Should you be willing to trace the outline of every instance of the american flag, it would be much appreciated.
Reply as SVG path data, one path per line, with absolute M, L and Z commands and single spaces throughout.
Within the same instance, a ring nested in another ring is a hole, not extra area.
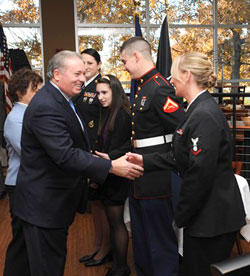
M 12 75 L 12 71 L 11 60 L 9 54 L 6 37 L 4 33 L 2 26 L 0 22 L 0 80 L 2 83 L 4 88 L 6 104 L 6 109 L 8 113 L 11 109 L 13 105 L 9 94 L 8 87 L 10 76 Z

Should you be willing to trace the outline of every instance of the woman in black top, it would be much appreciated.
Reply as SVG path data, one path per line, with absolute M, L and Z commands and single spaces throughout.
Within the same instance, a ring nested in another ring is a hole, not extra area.
M 113 160 L 123 155 L 130 150 L 131 145 L 130 141 L 131 131 L 131 123 L 129 103 L 128 99 L 123 89 L 119 80 L 115 77 L 111 75 L 108 75 L 98 79 L 96 89 L 98 98 L 101 104 L 104 108 L 101 113 L 98 131 L 99 143 L 98 143 L 100 152 L 95 151 L 99 156 Z M 128 195 L 128 180 L 120 177 L 114 176 L 110 174 L 104 184 L 98 188 L 104 204 L 110 227 L 111 237 L 111 241 L 113 252 L 113 267 L 107 272 L 106 276 L 125 276 L 131 274 L 127 262 L 128 236 L 126 227 L 123 220 L 124 203 Z
M 175 131 L 173 138 L 173 151 L 165 153 L 155 153 L 141 156 L 133 153 L 127 155 L 129 160 L 144 166 L 145 171 L 151 171 L 157 169 L 176 169 L 182 179 L 182 184 L 178 202 L 175 211 L 175 221 L 177 226 L 184 229 L 184 240 L 183 245 L 184 251 L 183 266 L 183 276 L 211 276 L 210 265 L 229 258 L 236 238 L 236 234 L 245 223 L 245 214 L 239 189 L 232 168 L 232 146 L 230 129 L 223 113 L 207 89 L 215 85 L 216 77 L 213 71 L 212 63 L 205 54 L 192 52 L 179 56 L 174 60 L 171 70 L 172 79 L 171 83 L 176 87 L 176 95 L 185 98 L 188 104 L 185 118 Z
M 89 48 L 81 52 L 86 69 L 85 74 L 86 80 L 79 95 L 74 98 L 73 101 L 78 111 L 85 121 L 92 151 L 94 151 L 97 143 L 97 132 L 101 106 L 96 95 L 96 81 L 101 77 L 100 70 L 102 62 L 99 53 L 95 49 Z M 108 258 L 104 258 L 108 253 L 110 248 L 109 233 L 109 226 L 103 204 L 100 200 L 100 198 L 98 190 L 94 189 L 95 183 L 91 183 L 88 192 L 88 198 L 91 202 L 91 211 L 93 219 L 95 231 L 95 237 L 93 247 L 88 255 L 83 256 L 79 260 L 79 262 L 84 262 L 92 260 L 96 256 L 95 260 L 91 262 L 89 266 L 101 265 Z

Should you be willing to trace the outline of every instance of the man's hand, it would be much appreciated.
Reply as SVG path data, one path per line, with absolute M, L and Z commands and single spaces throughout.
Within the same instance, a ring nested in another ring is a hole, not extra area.
M 125 155 L 127 156 L 127 161 L 132 162 L 130 163 L 136 164 L 142 167 L 143 167 L 143 156 L 139 154 L 129 152 Z
M 112 168 L 110 171 L 110 173 L 115 174 L 115 175 L 127 178 L 131 180 L 135 180 L 135 178 L 142 176 L 144 170 L 142 166 L 128 162 L 127 159 L 128 158 L 125 154 L 124 156 L 112 161 Z
M 105 159 L 110 160 L 109 155 L 106 153 L 101 152 L 97 151 L 95 151 L 95 155 L 98 155 L 96 156 L 101 157 Z

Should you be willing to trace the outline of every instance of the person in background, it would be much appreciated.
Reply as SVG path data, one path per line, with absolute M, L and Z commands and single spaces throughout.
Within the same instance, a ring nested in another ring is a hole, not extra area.
M 20 270 L 23 275 L 28 275 L 22 262 L 17 263 L 20 259 L 18 257 L 18 249 L 22 246 L 23 242 L 22 236 L 19 231 L 20 227 L 20 219 L 13 214 L 13 209 L 15 190 L 17 176 L 20 164 L 21 152 L 21 137 L 24 113 L 32 98 L 41 87 L 43 81 L 40 75 L 30 69 L 24 68 L 15 72 L 11 77 L 9 84 L 9 92 L 14 105 L 7 117 L 4 127 L 4 136 L 6 141 L 6 145 L 8 153 L 8 168 L 5 182 L 5 186 L 8 193 L 9 201 L 9 208 L 12 220 L 11 222 L 12 232 L 12 240 L 9 245 L 7 251 L 7 255 L 4 275 L 14 275 L 13 271 L 14 267 L 10 267 L 9 263 L 16 263 Z
M 98 98 L 104 109 L 101 110 L 98 132 L 99 142 L 99 152 L 95 151 L 96 154 L 104 158 L 113 160 L 127 153 L 131 148 L 131 128 L 130 105 L 126 95 L 119 80 L 115 76 L 107 75 L 97 80 L 97 84 L 96 89 Z M 128 179 L 110 175 L 106 180 L 104 184 L 98 187 L 101 198 L 104 204 L 110 227 L 113 256 L 113 265 L 104 276 L 127 276 L 131 273 L 127 263 L 128 239 L 128 234 L 123 217 L 125 201 L 128 195 Z
M 184 227 L 184 247 L 183 276 L 210 276 L 210 264 L 219 262 L 229 258 L 236 238 L 236 234 L 246 222 L 244 209 L 239 189 L 232 168 L 232 152 L 231 133 L 225 116 L 207 89 L 215 85 L 216 78 L 213 71 L 212 63 L 205 54 L 194 52 L 178 56 L 174 61 L 171 69 L 172 83 L 175 87 L 177 96 L 186 98 L 188 104 L 185 119 L 178 127 L 173 138 L 173 151 L 160 154 L 156 153 L 145 155 L 128 154 L 130 161 L 144 166 L 145 171 L 162 170 L 175 167 L 182 178 L 182 185 L 178 202 L 175 213 L 175 221 L 178 227 Z
M 121 58 L 125 68 L 129 73 L 132 79 L 136 79 L 138 86 L 134 101 L 132 105 L 132 135 L 133 151 L 140 154 L 158 152 L 170 151 L 173 134 L 177 126 L 184 116 L 181 100 L 176 95 L 173 87 L 156 69 L 152 61 L 151 46 L 147 41 L 140 37 L 132 37 L 123 43 L 121 50 Z M 130 210 L 133 242 L 134 259 L 138 276 L 178 276 L 178 252 L 176 236 L 172 226 L 173 222 L 173 210 L 171 192 L 171 176 L 172 172 L 170 170 L 160 171 L 152 172 L 145 171 L 142 177 L 135 180 L 131 186 L 131 191 L 129 199 L 129 206 Z
M 94 151 L 96 147 L 97 139 L 97 132 L 101 106 L 96 95 L 96 82 L 101 76 L 100 71 L 102 62 L 99 54 L 95 49 L 89 48 L 82 51 L 81 53 L 85 67 L 85 77 L 86 79 L 82 87 L 81 93 L 74 98 L 73 101 L 78 111 L 81 115 L 85 122 L 91 145 L 91 150 Z M 95 188 L 96 184 L 91 181 L 88 190 L 88 198 L 91 202 L 90 206 L 94 225 L 95 234 L 93 246 L 89 253 L 83 256 L 79 260 L 80 263 L 92 260 L 95 256 L 95 261 L 89 262 L 90 266 L 100 265 L 110 260 L 110 238 L 109 225 L 102 201 L 101 202 L 99 192 Z

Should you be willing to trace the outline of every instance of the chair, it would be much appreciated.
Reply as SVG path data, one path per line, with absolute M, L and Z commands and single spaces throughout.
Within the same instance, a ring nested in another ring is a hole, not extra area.
M 215 276 L 220 276 L 224 275 L 233 276 L 240 275 L 238 276 L 249 275 L 250 265 L 250 253 L 240 256 L 238 256 L 234 258 L 216 263 L 217 264 L 211 264 L 210 269 L 212 275 Z
M 233 161 L 232 163 L 232 167 L 235 173 L 236 174 L 241 175 L 242 163 L 242 161 Z
M 242 163 L 242 161 L 233 161 L 232 163 L 232 167 L 235 173 L 236 174 L 241 175 Z M 238 232 L 236 236 L 236 244 L 239 255 L 242 255 L 243 253 L 243 252 L 240 240 L 241 238 L 240 232 Z

